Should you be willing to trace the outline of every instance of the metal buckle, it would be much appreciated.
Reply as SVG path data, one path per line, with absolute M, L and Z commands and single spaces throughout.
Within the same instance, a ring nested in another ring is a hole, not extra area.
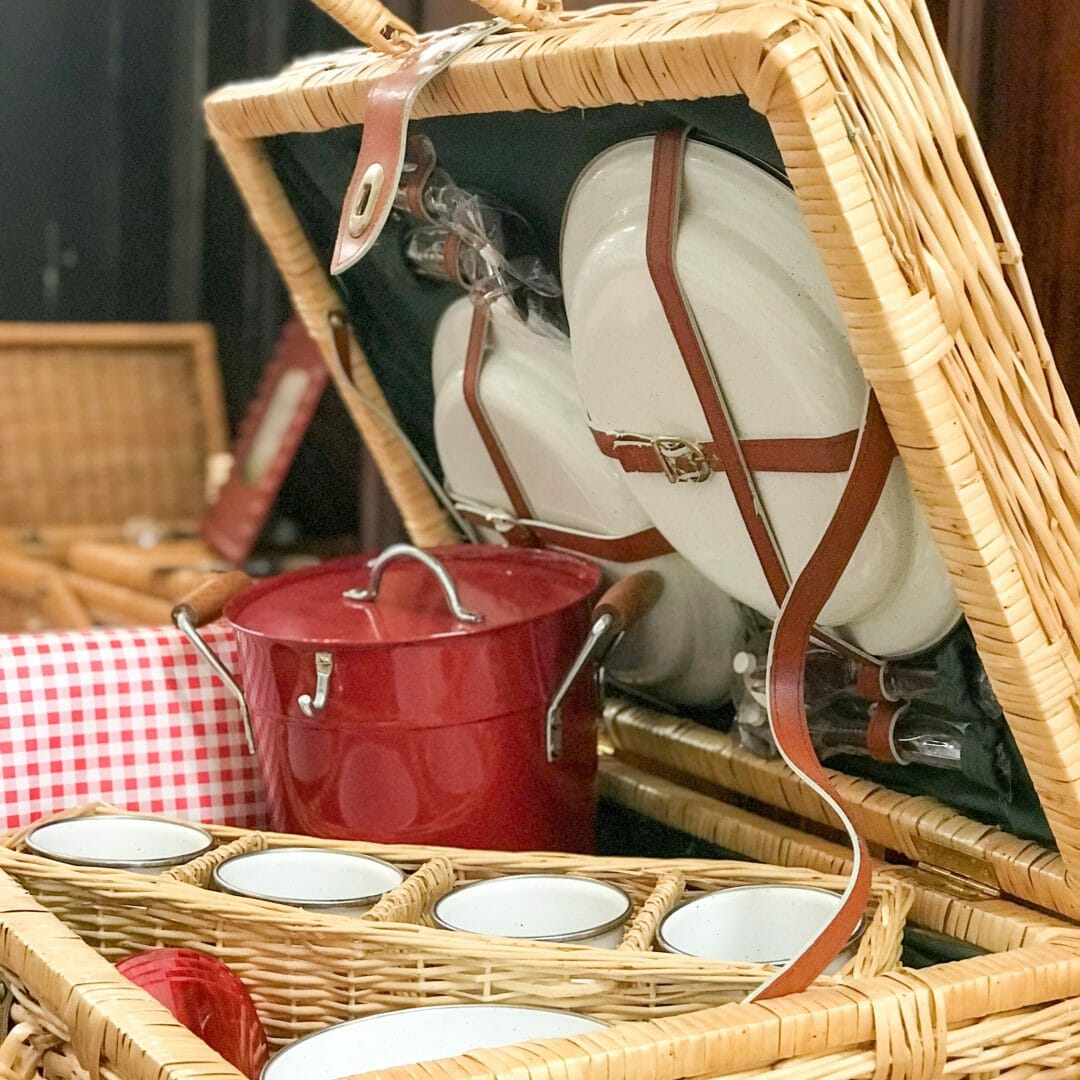
M 703 451 L 698 444 L 678 437 L 661 436 L 652 438 L 649 441 L 659 460 L 663 472 L 669 482 L 673 484 L 683 482 L 701 483 L 708 479 L 712 471 Z

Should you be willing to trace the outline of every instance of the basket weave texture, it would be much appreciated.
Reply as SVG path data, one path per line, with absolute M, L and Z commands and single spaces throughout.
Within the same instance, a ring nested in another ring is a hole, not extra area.
M 843 311 L 852 346 L 879 400 L 1006 714 L 1067 865 L 1080 868 L 1079 606 L 1080 556 L 1080 430 L 1047 346 L 1014 235 L 921 0 L 782 0 L 659 1 L 564 15 L 551 28 L 503 35 L 471 50 L 419 95 L 414 116 L 599 107 L 610 104 L 744 95 L 767 118 Z M 398 60 L 356 51 L 295 64 L 276 79 L 221 89 L 206 103 L 210 128 L 313 336 L 331 354 L 326 318 L 338 300 L 259 144 L 267 136 L 296 131 L 314 132 L 362 122 L 367 92 Z M 358 404 L 354 413 L 414 537 L 423 544 L 447 540 L 450 528 L 391 429 Z M 367 398 L 383 410 L 386 404 L 358 345 L 353 342 L 353 376 Z
M 27 528 L 96 524 L 119 525 L 133 517 L 150 518 L 167 525 L 195 520 L 203 509 L 208 457 L 225 450 L 225 428 L 212 331 L 204 324 L 38 324 L 0 323 L 0 373 L 5 391 L 0 399 L 0 429 L 3 441 L 0 456 L 0 526 Z
M 0 1001 L 0 1079 L 12 1080 L 242 1080 L 239 1074 L 144 992 L 123 978 L 109 962 L 78 938 L 75 932 L 53 917 L 9 877 L 0 872 Z
M 405 981 L 394 998 L 380 998 L 371 978 L 342 979 L 331 986 L 316 969 L 337 967 L 340 945 L 351 939 L 357 973 L 366 957 L 359 938 L 375 949 L 386 934 L 417 941 L 434 932 L 406 925 L 341 929 L 348 921 L 209 893 L 181 880 L 202 881 L 219 857 L 288 838 L 215 829 L 223 847 L 158 881 L 125 873 L 68 867 L 7 850 L 0 873 L 0 977 L 13 991 L 10 1029 L 0 1045 L 0 1078 L 75 1080 L 99 1076 L 112 1080 L 239 1080 L 235 1073 L 114 970 L 91 944 L 110 958 L 153 945 L 192 945 L 223 957 L 246 982 L 277 1045 L 353 1014 L 431 1002 Z M 1080 1065 L 1080 940 L 1074 929 L 1006 902 L 975 903 L 931 892 L 918 900 L 930 923 L 938 916 L 967 922 L 972 935 L 1011 950 L 918 972 L 901 971 L 822 987 L 765 1004 L 731 1004 L 650 1022 L 622 1023 L 584 1038 L 538 1042 L 380 1073 L 382 1080 L 483 1077 L 667 1080 L 704 1076 L 772 1076 L 790 1080 L 925 1080 L 943 1075 L 976 1078 L 1070 1077 Z M 536 857 L 413 850 L 412 860 L 427 858 L 429 884 L 468 858 L 476 870 Z M 699 796 L 697 817 L 703 829 L 738 812 Z M 686 861 L 669 867 L 691 879 L 700 867 L 716 871 L 726 864 Z M 406 970 L 415 945 L 401 947 L 392 974 Z M 427 993 L 451 995 L 432 966 Z M 249 926 L 246 940 L 223 931 L 228 921 Z M 824 843 L 804 835 L 800 855 Z M 564 869 L 569 857 L 549 856 L 550 863 Z M 625 873 L 630 860 L 607 860 Z
M 805 868 L 785 868 L 740 862 L 598 858 L 557 854 L 515 854 L 434 848 L 396 847 L 212 828 L 222 845 L 189 866 L 152 879 L 129 873 L 65 865 L 20 852 L 23 831 L 8 835 L 0 852 L 0 866 L 111 961 L 158 944 L 209 950 L 229 962 L 255 995 L 273 1043 L 279 1044 L 332 1023 L 404 1005 L 473 1002 L 558 1006 L 616 1020 L 672 1015 L 742 998 L 766 979 L 770 969 L 758 964 L 721 964 L 652 950 L 658 921 L 684 896 L 753 882 L 790 882 L 840 890 L 845 878 Z M 516 940 L 437 930 L 430 923 L 431 904 L 458 883 L 511 873 L 570 873 L 610 881 L 629 892 L 635 906 L 620 949 L 602 950 L 577 945 Z M 402 866 L 411 875 L 361 920 L 307 911 L 206 890 L 214 866 L 239 851 L 301 844 L 368 853 Z M 839 976 L 822 978 L 823 986 L 897 968 L 905 917 L 912 900 L 910 885 L 886 875 L 875 884 L 868 928 L 853 959 Z M 318 1011 L 298 1007 L 298 997 L 318 1005 Z

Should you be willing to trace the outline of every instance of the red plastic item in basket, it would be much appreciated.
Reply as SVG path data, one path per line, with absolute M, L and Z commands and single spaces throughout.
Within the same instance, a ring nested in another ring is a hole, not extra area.
M 258 1080 L 269 1056 L 267 1038 L 252 1000 L 240 979 L 221 961 L 211 956 L 189 949 L 159 948 L 129 957 L 117 965 L 118 971 L 165 1006 L 173 1016 L 251 1080 Z

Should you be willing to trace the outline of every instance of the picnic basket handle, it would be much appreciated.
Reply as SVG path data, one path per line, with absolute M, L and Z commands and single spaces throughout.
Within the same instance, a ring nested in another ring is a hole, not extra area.
M 408 23 L 394 14 L 379 0 L 315 0 L 316 4 L 362 42 L 379 51 L 393 53 L 405 51 L 416 44 L 417 33 Z M 475 0 L 493 16 L 504 19 L 512 26 L 537 29 L 553 25 L 562 7 L 561 0 Z

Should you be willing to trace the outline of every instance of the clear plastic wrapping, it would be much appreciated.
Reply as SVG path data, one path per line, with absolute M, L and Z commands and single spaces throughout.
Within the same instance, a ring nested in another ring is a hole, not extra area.
M 564 333 L 565 319 L 560 301 L 561 289 L 557 279 L 534 253 L 536 245 L 530 225 L 520 214 L 488 197 L 459 188 L 444 169 L 432 168 L 418 193 L 400 197 L 397 204 L 418 223 L 406 237 L 405 255 L 410 266 L 421 277 L 458 284 L 468 291 L 476 303 L 488 305 L 501 297 L 511 297 L 519 315 L 542 332 Z

